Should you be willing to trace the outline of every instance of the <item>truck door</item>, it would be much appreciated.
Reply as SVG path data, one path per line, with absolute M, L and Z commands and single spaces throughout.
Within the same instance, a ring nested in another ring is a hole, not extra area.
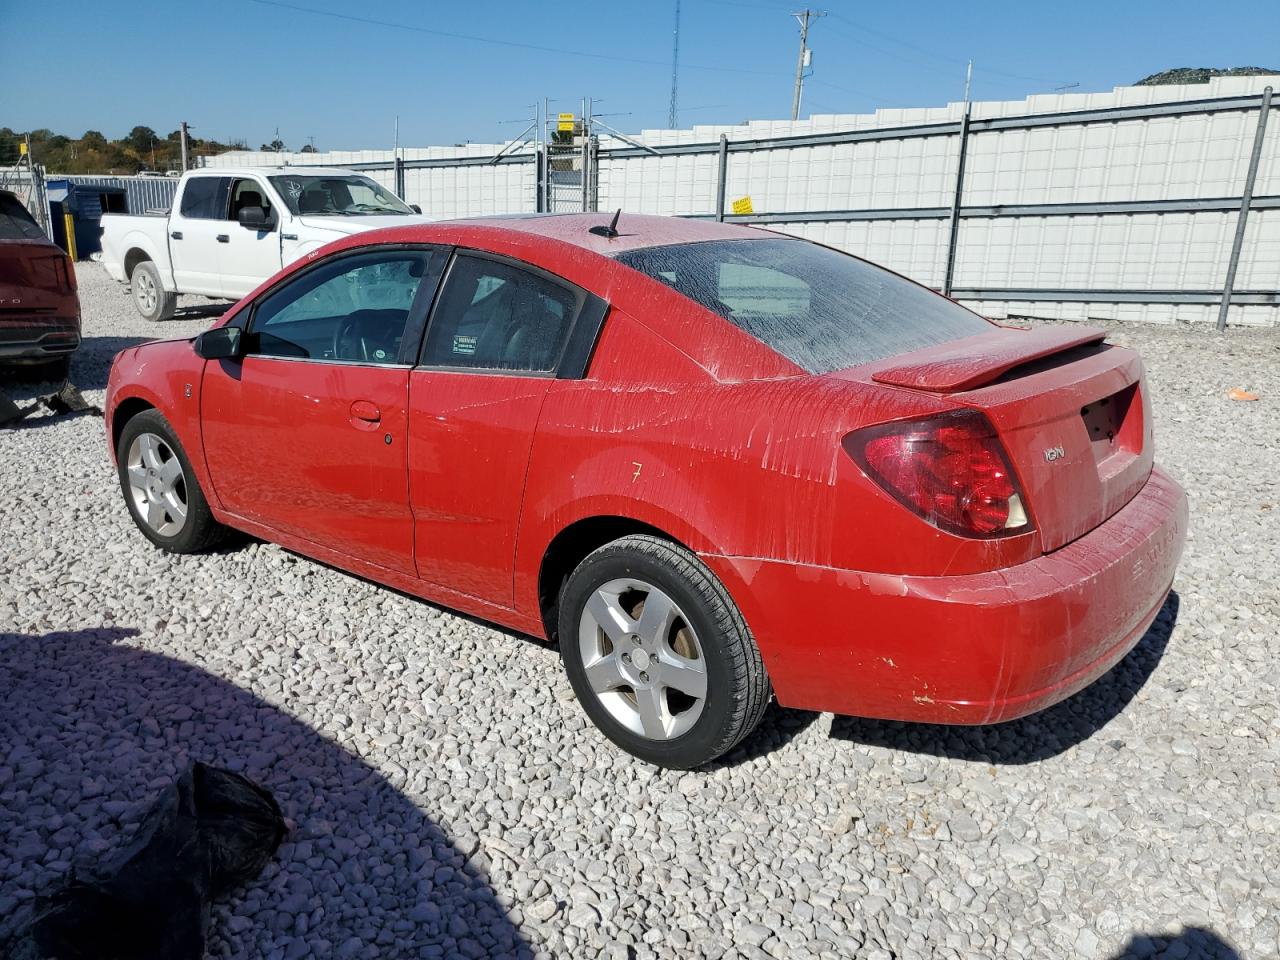
M 232 180 L 230 190 L 230 202 L 225 233 L 229 236 L 220 251 L 221 279 L 224 295 L 239 300 L 281 269 L 280 220 L 285 211 L 273 210 L 269 191 L 255 178 L 237 178 Z M 261 206 L 270 218 L 274 214 L 277 221 L 270 230 L 251 230 L 239 225 L 239 212 L 243 207 Z
M 179 293 L 192 293 L 215 297 L 223 296 L 220 262 L 221 249 L 228 241 L 226 215 L 231 178 L 225 176 L 190 174 L 181 191 L 177 208 L 170 216 L 168 241 L 175 285 Z

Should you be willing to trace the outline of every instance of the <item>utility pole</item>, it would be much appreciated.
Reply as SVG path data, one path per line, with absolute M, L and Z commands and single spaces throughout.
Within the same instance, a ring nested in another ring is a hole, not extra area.
M 815 11 L 807 8 L 802 11 L 793 15 L 800 24 L 800 46 L 795 79 L 791 119 L 798 120 L 800 108 L 805 70 L 811 64 L 811 52 L 807 44 L 810 21 L 825 16 L 825 12 Z
M 680 20 L 680 0 L 676 0 L 675 7 L 675 24 L 673 36 L 672 73 L 670 101 L 668 119 L 668 129 L 675 129 L 677 122 L 678 67 Z
M 185 173 L 188 169 L 188 123 L 184 120 L 180 125 L 181 170 Z

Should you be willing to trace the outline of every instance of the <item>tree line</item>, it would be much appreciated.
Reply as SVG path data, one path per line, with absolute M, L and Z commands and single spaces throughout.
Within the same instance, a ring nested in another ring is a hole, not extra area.
M 51 173 L 78 174 L 135 174 L 141 171 L 165 171 L 181 169 L 180 130 L 162 136 L 150 127 L 136 125 L 127 135 L 117 140 L 109 140 L 100 131 L 88 130 L 79 138 L 65 136 L 46 129 L 29 131 L 32 159 Z M 193 165 L 196 156 L 212 156 L 233 150 L 246 150 L 249 146 L 242 140 L 225 143 L 212 139 L 197 137 L 188 133 L 188 162 Z M 26 134 L 0 126 L 0 167 L 19 163 L 20 146 Z M 281 151 L 287 148 L 277 139 L 259 149 Z M 315 152 L 315 148 L 307 143 L 300 152 Z

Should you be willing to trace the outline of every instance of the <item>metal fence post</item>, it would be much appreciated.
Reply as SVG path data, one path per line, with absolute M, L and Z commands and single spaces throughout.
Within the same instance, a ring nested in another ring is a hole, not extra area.
M 548 211 L 547 196 L 548 146 L 545 142 L 538 145 L 535 156 L 535 212 L 543 213 Z
M 403 159 L 396 155 L 394 163 L 394 182 L 396 195 L 403 201 L 405 197 L 405 169 Z
M 1250 209 L 1271 103 L 1273 88 L 1268 85 L 1263 92 L 1260 111 L 1251 153 L 1232 247 L 1227 269 L 1216 327 L 1218 331 L 1225 331 L 1227 324 L 1227 317 L 1234 289 L 1235 278 L 1243 243 L 1248 214 Z
M 944 295 L 950 296 L 952 291 L 955 262 L 957 250 L 960 213 L 967 149 L 967 142 L 970 122 L 971 108 L 967 95 L 959 132 L 959 148 L 957 174 L 950 214 L 947 258 L 945 266 L 944 281 L 942 291 Z
M 725 214 L 724 210 L 726 197 L 727 179 L 728 142 L 727 135 L 722 133 L 719 139 L 717 181 L 716 193 L 717 197 L 716 208 L 716 220 L 723 222 Z

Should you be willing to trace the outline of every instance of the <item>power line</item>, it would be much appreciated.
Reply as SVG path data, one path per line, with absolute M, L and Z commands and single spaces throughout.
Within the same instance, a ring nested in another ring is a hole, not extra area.
M 957 65 L 965 64 L 967 59 L 930 50 L 910 42 L 870 27 L 865 24 L 838 13 L 830 13 L 831 16 L 848 25 L 892 43 L 914 50 L 933 60 L 947 61 Z M 1031 76 L 990 68 L 984 68 L 985 73 L 1052 85 L 1059 85 L 1065 82 L 1061 78 L 1057 79 Z
M 654 66 L 668 66 L 666 61 L 591 52 L 447 31 L 394 21 L 390 21 L 309 7 L 280 0 L 248 0 L 254 3 L 299 12 L 373 26 L 402 30 L 449 39 L 591 59 L 616 63 L 620 62 Z M 685 63 L 685 69 L 776 77 L 782 75 L 776 72 L 734 67 L 716 66 Z

